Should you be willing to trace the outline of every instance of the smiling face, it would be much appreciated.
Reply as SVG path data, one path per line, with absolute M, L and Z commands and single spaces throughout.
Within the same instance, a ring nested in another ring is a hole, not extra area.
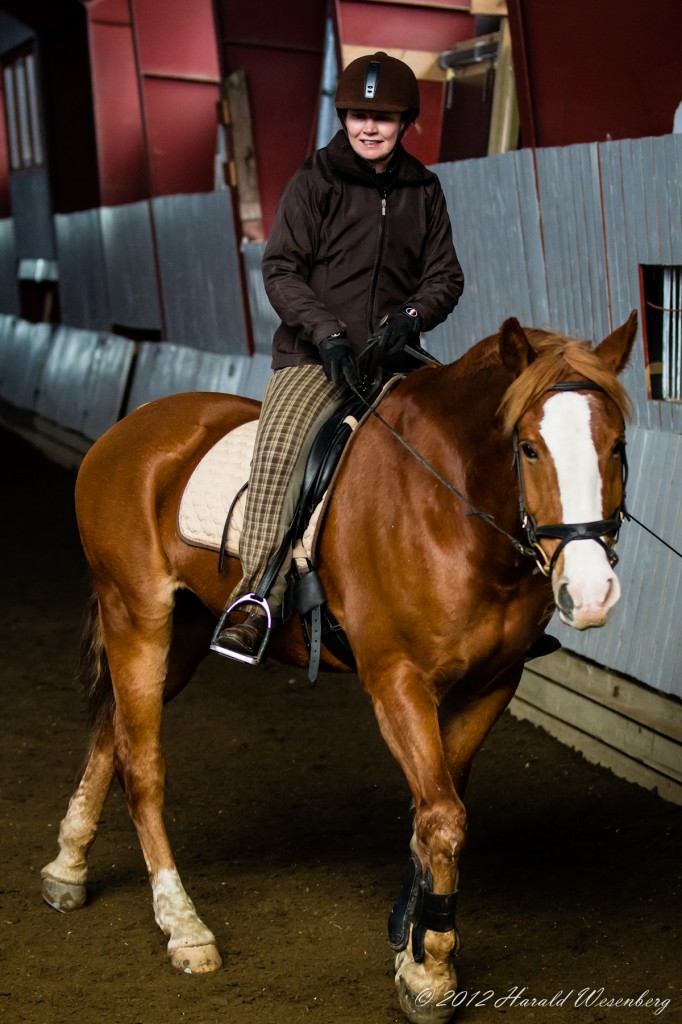
M 381 173 L 386 169 L 399 138 L 402 125 L 401 113 L 357 110 L 348 110 L 345 117 L 345 125 L 350 143 L 355 153 L 373 166 L 377 173 Z

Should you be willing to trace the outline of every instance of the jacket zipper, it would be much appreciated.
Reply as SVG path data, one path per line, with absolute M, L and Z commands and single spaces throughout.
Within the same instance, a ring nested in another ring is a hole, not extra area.
M 383 253 L 387 212 L 387 202 L 388 190 L 384 188 L 380 191 L 381 201 L 380 228 L 377 252 L 373 276 L 370 289 L 368 312 L 368 334 L 371 335 L 374 330 L 375 310 L 374 310 L 379 273 L 381 269 Z

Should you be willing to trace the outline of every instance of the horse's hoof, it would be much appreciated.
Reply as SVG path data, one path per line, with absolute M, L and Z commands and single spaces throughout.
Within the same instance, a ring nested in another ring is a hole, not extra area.
M 218 970 L 222 967 L 223 961 L 217 948 L 213 943 L 200 946 L 192 947 L 180 947 L 172 952 L 171 959 L 172 967 L 187 974 L 197 974 L 213 972 Z
M 396 982 L 400 1007 L 403 1013 L 412 1024 L 447 1024 L 454 1015 L 454 1009 L 451 1000 L 454 996 L 454 991 L 449 991 L 443 999 L 433 989 L 425 988 L 417 993 L 410 991 L 403 977 L 397 977 Z
M 42 882 L 42 896 L 49 905 L 59 912 L 68 912 L 82 908 L 86 902 L 86 886 L 81 884 L 63 882 L 45 875 Z

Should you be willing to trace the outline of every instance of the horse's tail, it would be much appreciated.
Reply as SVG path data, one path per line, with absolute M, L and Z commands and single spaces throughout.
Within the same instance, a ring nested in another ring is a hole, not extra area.
M 77 677 L 86 705 L 89 723 L 93 733 L 97 733 L 104 725 L 114 705 L 114 696 L 108 660 L 104 646 L 99 615 L 99 607 L 97 593 L 93 589 L 85 611 Z

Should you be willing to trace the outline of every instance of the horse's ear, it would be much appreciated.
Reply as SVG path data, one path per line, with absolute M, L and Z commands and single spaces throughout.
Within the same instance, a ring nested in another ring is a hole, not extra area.
M 536 353 L 531 346 L 525 332 L 515 317 L 507 319 L 500 327 L 498 344 L 500 355 L 503 363 L 516 379 L 536 357 Z
M 606 366 L 616 374 L 620 374 L 628 363 L 637 332 L 638 322 L 637 310 L 633 309 L 626 322 L 613 332 L 598 345 L 594 352 Z

